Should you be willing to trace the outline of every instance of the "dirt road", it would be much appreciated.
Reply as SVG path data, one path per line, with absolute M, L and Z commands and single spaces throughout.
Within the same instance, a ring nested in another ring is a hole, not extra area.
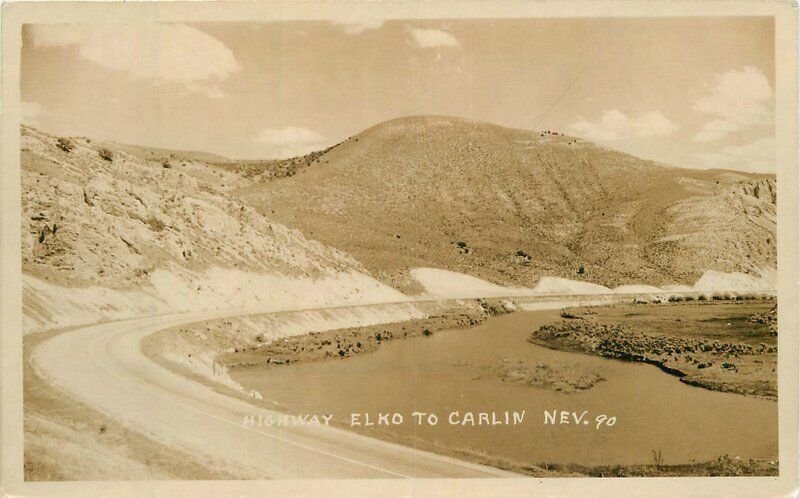
M 339 429 L 321 426 L 268 427 L 245 423 L 245 417 L 276 417 L 281 414 L 257 407 L 233 396 L 226 396 L 157 365 L 142 353 L 140 344 L 143 337 L 163 329 L 198 321 L 244 314 L 218 311 L 175 314 L 120 321 L 84 327 L 64 333 L 44 342 L 33 352 L 32 361 L 38 372 L 56 386 L 110 416 L 166 445 L 175 446 L 211 460 L 224 461 L 229 471 L 246 478 L 369 478 L 482 477 L 514 476 L 514 474 L 372 439 Z

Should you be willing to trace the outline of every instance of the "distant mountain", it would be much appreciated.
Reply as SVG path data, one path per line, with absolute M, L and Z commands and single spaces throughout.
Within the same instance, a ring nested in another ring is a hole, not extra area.
M 657 285 L 693 283 L 705 270 L 737 271 L 762 275 L 776 269 L 776 177 L 719 170 L 694 170 L 672 167 L 641 159 L 554 132 L 510 129 L 482 122 L 449 117 L 427 116 L 402 118 L 379 124 L 314 157 L 313 165 L 276 180 L 258 182 L 234 192 L 266 216 L 301 230 L 306 236 L 350 253 L 377 277 L 403 290 L 419 290 L 408 272 L 411 267 L 435 267 L 467 273 L 500 284 L 532 285 L 543 275 L 581 279 L 609 286 L 633 283 Z
M 105 141 L 99 141 L 94 144 L 99 147 L 106 147 L 115 150 L 124 152 L 139 159 L 152 161 L 165 160 L 178 160 L 197 161 L 209 163 L 226 163 L 231 162 L 231 159 L 217 154 L 203 151 L 192 151 L 123 144 Z

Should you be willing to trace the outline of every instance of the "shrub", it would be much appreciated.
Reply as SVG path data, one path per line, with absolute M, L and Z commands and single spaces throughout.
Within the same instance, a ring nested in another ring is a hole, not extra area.
M 577 272 L 580 276 L 581 275 L 585 274 L 585 270 L 584 266 L 580 265 L 577 271 Z
M 99 156 L 104 160 L 109 162 L 113 162 L 113 154 L 110 150 L 103 148 L 98 151 Z
M 653 466 L 657 467 L 661 467 L 663 464 L 663 457 L 661 449 L 656 450 L 651 450 Z
M 74 147 L 73 143 L 67 138 L 60 137 L 56 141 L 56 146 L 63 151 L 67 153 L 71 152 Z
M 151 216 L 147 219 L 147 223 L 151 228 L 151 229 L 157 232 L 161 231 L 165 228 L 165 224 L 159 219 L 153 216 Z

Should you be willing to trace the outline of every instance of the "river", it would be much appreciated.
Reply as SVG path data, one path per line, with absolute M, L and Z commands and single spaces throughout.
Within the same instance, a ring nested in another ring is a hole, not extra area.
M 612 360 L 576 353 L 556 351 L 528 343 L 526 339 L 535 328 L 554 318 L 556 311 L 529 311 L 491 318 L 478 326 L 385 343 L 375 352 L 345 359 L 277 366 L 259 366 L 235 369 L 231 373 L 236 382 L 260 392 L 269 406 L 277 405 L 293 413 L 330 413 L 338 423 L 349 425 L 352 413 L 359 413 L 363 423 L 367 414 L 375 421 L 379 413 L 400 413 L 405 420 L 399 425 L 352 428 L 370 435 L 455 455 L 465 452 L 519 464 L 570 463 L 588 465 L 651 464 L 658 453 L 664 464 L 702 462 L 724 455 L 743 458 L 778 459 L 778 410 L 776 402 L 692 387 L 650 365 Z M 512 363 L 541 364 L 596 373 L 606 379 L 585 390 L 568 393 L 506 381 L 499 376 L 487 374 L 493 367 Z M 461 425 L 465 413 L 492 412 L 502 416 L 504 411 L 524 413 L 524 420 L 519 424 Z M 435 413 L 439 419 L 437 425 L 417 424 L 414 412 Z M 570 412 L 566 424 L 545 423 L 545 412 L 556 411 L 561 422 L 561 411 Z M 615 417 L 614 426 L 596 424 L 597 416 Z M 448 421 L 452 412 L 458 412 L 453 425 Z M 577 425 L 571 411 L 581 420 Z

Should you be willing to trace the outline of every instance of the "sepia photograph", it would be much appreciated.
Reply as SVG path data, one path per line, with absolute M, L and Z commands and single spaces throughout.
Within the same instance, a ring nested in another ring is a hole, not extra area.
M 16 116 L 4 118 L 3 154 L 4 303 L 19 319 L 3 318 L 5 366 L 18 380 L 13 413 L 5 397 L 3 454 L 12 453 L 7 433 L 19 429 L 17 471 L 27 493 L 60 495 L 58 486 L 87 482 L 326 482 L 314 492 L 323 497 L 346 481 L 363 482 L 359 497 L 388 493 L 381 480 L 455 481 L 469 495 L 470 482 L 492 482 L 485 495 L 503 496 L 503 483 L 551 483 L 579 481 L 588 488 L 648 478 L 769 478 L 774 485 L 797 486 L 797 257 L 796 60 L 787 64 L 786 40 L 796 45 L 795 11 L 781 1 L 761 3 L 788 15 L 648 15 L 644 13 L 534 16 L 536 1 L 508 16 L 510 3 L 475 2 L 461 15 L 448 3 L 376 2 L 253 3 L 248 11 L 272 15 L 226 15 L 222 4 L 176 6 L 107 4 L 97 18 L 76 8 L 59 18 L 55 5 L 41 2 L 31 17 L 17 15 L 2 76 Z M 156 495 L 156 487 L 130 488 L 125 492 Z M 7 88 L 10 61 L 14 63 L 14 89 Z M 425 496 L 424 488 L 407 487 L 406 495 Z

